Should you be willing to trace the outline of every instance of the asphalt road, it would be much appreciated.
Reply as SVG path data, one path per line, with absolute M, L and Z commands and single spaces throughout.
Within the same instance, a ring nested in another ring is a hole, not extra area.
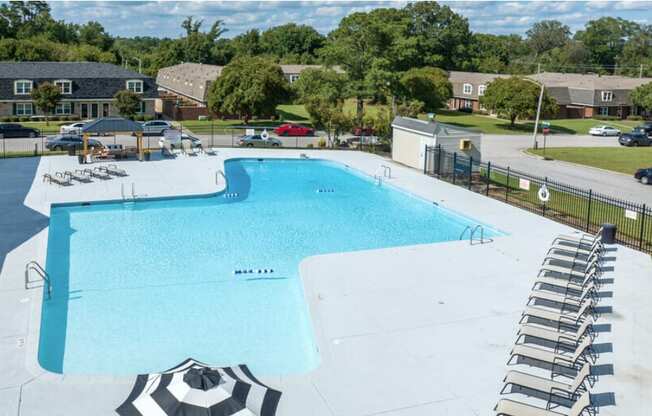
M 537 157 L 525 154 L 524 150 L 532 147 L 532 136 L 516 136 L 484 135 L 482 146 L 482 159 L 494 163 L 539 176 L 546 177 L 575 186 L 581 187 L 618 198 L 640 203 L 645 203 L 652 207 L 652 186 L 646 186 L 639 183 L 629 175 L 558 161 L 547 161 Z M 618 147 L 617 137 L 601 137 L 566 135 L 555 135 L 548 138 L 547 147 Z M 539 137 L 539 148 L 543 145 Z

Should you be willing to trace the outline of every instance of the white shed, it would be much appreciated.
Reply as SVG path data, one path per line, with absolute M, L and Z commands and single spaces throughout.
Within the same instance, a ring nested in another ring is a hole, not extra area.
M 392 159 L 405 165 L 423 170 L 425 161 L 425 146 L 434 146 L 441 145 L 443 149 L 449 152 L 456 152 L 471 157 L 475 160 L 481 160 L 481 133 L 447 124 L 441 123 L 435 120 L 429 121 L 397 116 L 392 123 L 393 132 L 392 151 Z

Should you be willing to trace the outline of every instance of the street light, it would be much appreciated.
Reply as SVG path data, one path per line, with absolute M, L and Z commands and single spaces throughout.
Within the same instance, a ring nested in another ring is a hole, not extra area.
M 533 134 L 533 148 L 537 149 L 537 135 L 541 109 L 544 92 L 544 84 L 529 78 L 523 78 L 524 80 L 541 86 L 536 115 L 535 124 Z

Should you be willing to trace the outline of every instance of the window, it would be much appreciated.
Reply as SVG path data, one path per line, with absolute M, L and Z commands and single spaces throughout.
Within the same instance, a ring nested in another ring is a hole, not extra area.
M 290 83 L 292 83 L 299 79 L 299 75 L 297 74 L 291 74 L 290 76 L 289 74 L 289 79 Z
M 146 111 L 146 102 L 144 101 L 140 101 L 140 108 L 138 113 L 140 114 L 144 114 Z
M 58 103 L 55 110 L 55 114 L 58 115 L 67 115 L 72 113 L 72 104 L 69 102 L 61 102 L 63 103 Z
M 599 114 L 602 116 L 608 116 L 609 114 L 609 108 L 607 107 L 600 107 L 599 110 Z
M 473 88 L 472 84 L 465 83 L 464 85 L 463 83 L 463 94 L 468 95 L 472 94 Z
M 143 81 L 141 80 L 128 80 L 126 85 L 128 90 L 135 93 L 142 93 L 143 91 Z
M 53 83 L 60 88 L 61 94 L 68 95 L 68 94 L 72 94 L 72 82 L 69 80 L 58 80 Z
M 613 92 L 611 91 L 603 91 L 601 92 L 602 96 L 602 101 L 605 102 L 611 102 L 613 99 Z
M 463 108 L 464 108 L 468 109 L 473 107 L 472 101 L 470 100 L 463 100 Z
M 29 80 L 17 80 L 14 84 L 14 91 L 15 95 L 30 95 L 33 87 L 33 82 Z
M 479 85 L 478 88 L 478 96 L 483 96 L 485 92 L 486 86 L 484 85 Z
M 33 108 L 31 103 L 16 103 L 15 111 L 15 115 L 20 116 L 31 116 L 33 113 Z

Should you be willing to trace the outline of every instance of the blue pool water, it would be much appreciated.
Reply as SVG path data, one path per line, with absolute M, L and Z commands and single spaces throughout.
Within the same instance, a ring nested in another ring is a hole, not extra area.
M 46 267 L 53 280 L 53 299 L 43 303 L 39 360 L 44 369 L 60 373 L 107 374 L 132 374 L 165 370 L 189 357 L 218 366 L 246 363 L 259 375 L 276 375 L 307 371 L 320 363 L 297 265 L 310 255 L 455 240 L 465 227 L 477 223 L 385 185 L 377 187 L 372 180 L 341 165 L 317 160 L 235 159 L 224 164 L 230 191 L 238 195 L 228 199 L 222 194 L 209 197 L 140 201 L 134 204 L 110 203 L 52 207 Z M 273 273 L 257 275 L 257 269 L 273 269 Z M 254 274 L 233 274 L 241 269 L 252 269 Z M 489 227 L 486 236 L 497 235 Z

